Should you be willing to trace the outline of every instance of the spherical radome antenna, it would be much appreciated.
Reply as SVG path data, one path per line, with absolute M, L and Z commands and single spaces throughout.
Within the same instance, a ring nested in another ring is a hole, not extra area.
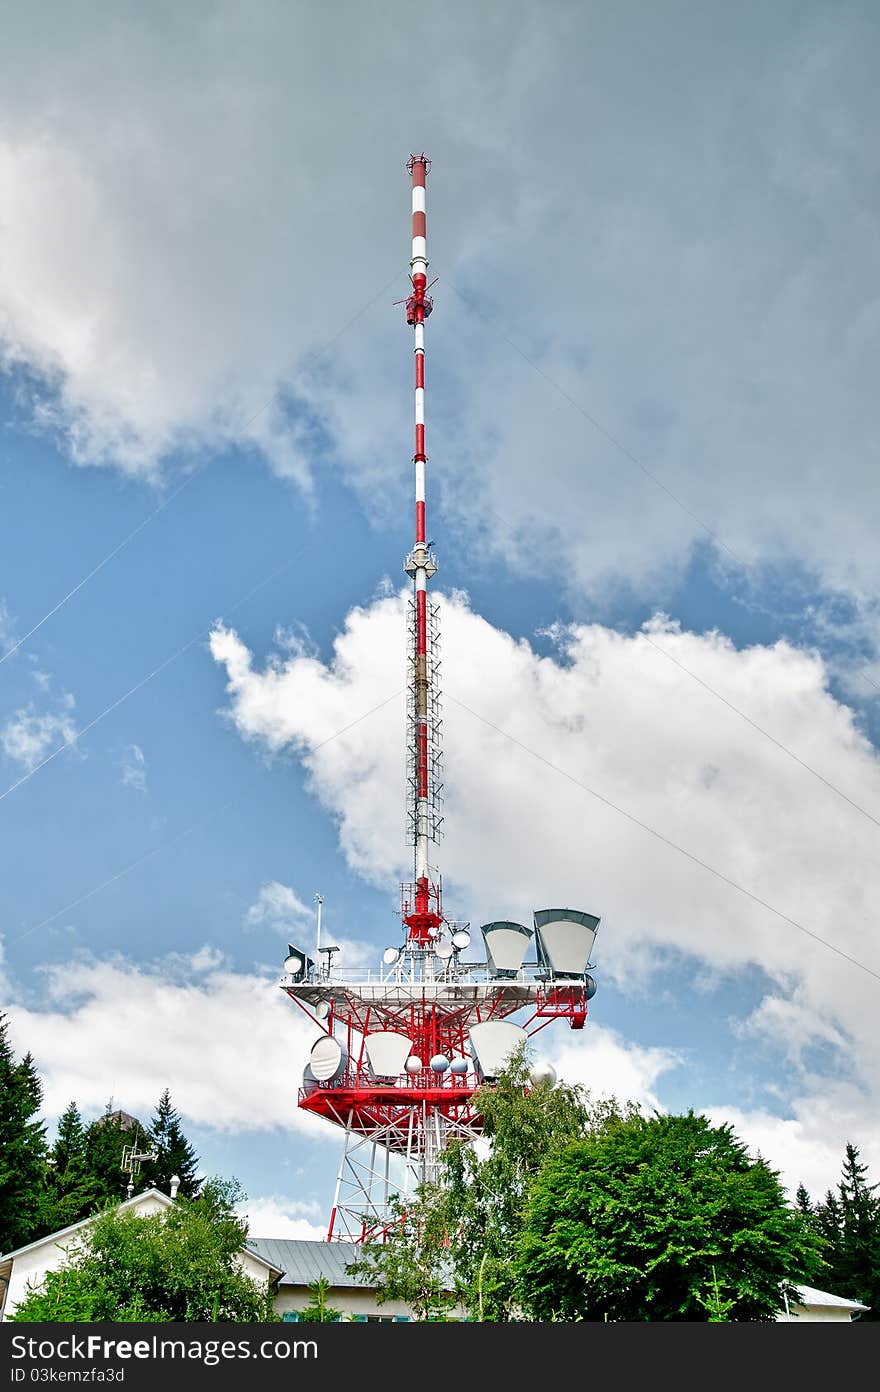
M 557 1080 L 557 1076 L 556 1071 L 551 1064 L 544 1062 L 534 1065 L 530 1070 L 530 1076 L 533 1086 L 542 1086 L 553 1087 Z
M 438 1053 L 431 1058 L 430 1063 L 430 1067 L 432 1071 L 438 1074 L 444 1073 L 450 1066 L 448 1058 L 443 1053 Z
M 405 1069 L 408 1074 L 415 1074 L 422 1071 L 424 1066 L 422 1060 L 416 1055 L 412 1055 L 405 1061 Z
M 596 993 L 597 988 L 597 984 L 594 978 L 587 973 L 584 978 L 585 996 L 587 1000 L 591 1000 Z
M 457 1057 L 452 1060 L 450 1066 L 451 1073 L 457 1075 L 464 1075 L 468 1072 L 469 1064 L 468 1059 L 461 1057 Z

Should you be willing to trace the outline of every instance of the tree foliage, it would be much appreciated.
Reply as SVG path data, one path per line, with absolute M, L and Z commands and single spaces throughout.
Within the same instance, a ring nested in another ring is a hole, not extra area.
M 399 1197 L 393 1197 L 390 1204 L 394 1218 L 382 1232 L 360 1245 L 360 1258 L 346 1266 L 347 1272 L 375 1288 L 377 1303 L 381 1304 L 388 1300 L 401 1300 L 411 1307 L 417 1320 L 436 1319 L 455 1303 L 455 1280 L 450 1263 L 446 1234 L 442 1191 L 431 1185 L 422 1185 L 414 1203 L 405 1205 Z
M 176 1174 L 180 1180 L 178 1192 L 182 1197 L 195 1198 L 203 1179 L 197 1175 L 198 1157 L 183 1132 L 180 1117 L 166 1088 L 158 1102 L 149 1128 L 114 1108 L 112 1099 L 106 1103 L 104 1113 L 86 1127 L 76 1103 L 72 1100 L 59 1120 L 55 1140 L 48 1158 L 47 1190 L 41 1225 L 32 1235 L 37 1236 L 68 1226 L 121 1201 L 126 1195 L 130 1174 L 122 1168 L 124 1147 L 134 1145 L 143 1152 L 152 1147 L 157 1151 L 157 1160 L 143 1162 L 133 1181 L 136 1191 L 152 1185 L 169 1194 L 171 1177 Z
M 880 1320 L 880 1197 L 876 1194 L 880 1185 L 867 1182 L 867 1166 L 859 1162 L 859 1148 L 848 1142 L 837 1191 L 828 1190 L 822 1203 L 812 1205 L 802 1186 L 809 1219 L 822 1242 L 824 1256 L 828 1266 L 827 1284 L 834 1293 L 871 1307 L 859 1316 L 862 1321 Z
M 483 1141 L 478 1149 L 467 1143 L 452 1143 L 442 1155 L 443 1168 L 438 1184 L 423 1184 L 408 1205 L 396 1202 L 397 1222 L 364 1246 L 362 1259 L 347 1269 L 375 1283 L 381 1299 L 406 1299 L 419 1319 L 435 1318 L 459 1299 L 475 1320 L 504 1321 L 518 1316 L 517 1296 L 510 1279 L 510 1256 L 521 1227 L 528 1188 L 547 1157 L 575 1138 L 582 1137 L 633 1111 L 611 1100 L 593 1103 L 585 1089 L 564 1084 L 531 1086 L 526 1046 L 520 1046 L 492 1087 L 484 1086 L 475 1093 L 472 1106 L 482 1119 Z
M 181 1200 L 164 1212 L 145 1216 L 111 1207 L 95 1217 L 69 1251 L 64 1267 L 49 1274 L 18 1306 L 12 1318 L 21 1322 L 264 1322 L 276 1320 L 271 1292 L 256 1285 L 242 1270 L 240 1260 L 248 1229 L 234 1211 L 243 1196 L 236 1181 L 210 1180 L 195 1200 Z
M 532 1186 L 511 1272 L 526 1315 L 538 1320 L 705 1320 L 707 1315 L 737 1321 L 774 1321 L 792 1280 L 817 1278 L 822 1266 L 818 1243 L 804 1215 L 788 1205 L 777 1174 L 760 1158 L 752 1159 L 728 1126 L 713 1127 L 706 1118 L 689 1111 L 686 1115 L 646 1117 L 639 1115 L 613 1122 L 601 1132 L 572 1143 L 546 1161 Z
M 0 1011 L 0 1253 L 10 1251 L 28 1242 L 40 1229 L 45 1218 L 47 1149 L 44 1124 L 39 1118 L 42 1095 L 42 1086 L 31 1055 L 16 1060 L 8 1035 L 9 1027 L 7 1017 Z
M 179 1176 L 179 1196 L 195 1199 L 203 1179 L 197 1175 L 198 1156 L 183 1132 L 181 1119 L 166 1088 L 159 1099 L 149 1128 L 107 1102 L 104 1113 L 87 1125 L 75 1100 L 71 1100 L 59 1119 L 51 1148 L 47 1143 L 45 1123 L 39 1117 L 42 1100 L 42 1084 L 30 1053 L 16 1060 L 10 1043 L 8 1019 L 0 1010 L 0 1253 L 5 1253 L 93 1215 L 125 1198 L 130 1175 L 122 1169 L 123 1149 L 134 1142 L 141 1151 L 153 1145 L 157 1152 L 156 1162 L 145 1162 L 134 1180 L 136 1189 L 154 1185 L 168 1194 L 172 1175 Z
M 413 1201 L 397 1204 L 397 1222 L 368 1242 L 350 1270 L 376 1284 L 379 1299 L 406 1299 L 420 1319 L 458 1298 L 476 1320 L 695 1320 L 712 1322 L 775 1319 L 792 1281 L 817 1279 L 822 1269 L 820 1244 L 807 1215 L 787 1203 L 777 1175 L 761 1158 L 753 1159 L 729 1127 L 713 1127 L 703 1115 L 645 1117 L 636 1106 L 611 1099 L 594 1102 L 583 1088 L 531 1084 L 526 1049 L 521 1047 L 494 1084 L 475 1093 L 474 1105 L 484 1121 L 481 1145 L 450 1145 L 437 1184 L 422 1185 Z
M 87 1161 L 87 1131 L 76 1103 L 72 1100 L 59 1119 L 55 1141 L 50 1152 L 48 1179 L 49 1201 L 46 1226 L 48 1231 L 54 1231 L 77 1222 L 95 1210 L 99 1202 L 99 1189 Z
M 620 1109 L 615 1099 L 592 1101 L 585 1088 L 564 1084 L 531 1084 L 526 1046 L 520 1046 L 492 1087 L 484 1086 L 475 1094 L 474 1107 L 482 1118 L 484 1145 L 478 1150 L 466 1144 L 453 1146 L 447 1154 L 444 1181 L 435 1205 L 434 1224 L 445 1229 L 458 1292 L 475 1319 L 504 1322 L 518 1315 L 518 1297 L 510 1278 L 510 1255 L 522 1225 L 528 1190 L 548 1158 L 573 1140 L 593 1134 L 633 1108 Z
M 336 1322 L 340 1320 L 343 1312 L 328 1305 L 328 1296 L 330 1288 L 330 1283 L 327 1277 L 321 1275 L 316 1281 L 309 1283 L 307 1288 L 310 1296 L 309 1304 L 299 1312 L 299 1322 Z
M 145 1182 L 153 1185 L 164 1192 L 169 1192 L 172 1177 L 176 1175 L 180 1181 L 178 1191 L 183 1197 L 192 1198 L 198 1193 L 202 1179 L 197 1175 L 199 1158 L 195 1150 L 183 1133 L 180 1115 L 171 1102 L 170 1092 L 166 1087 L 160 1098 L 150 1124 L 149 1139 L 157 1152 L 157 1160 L 145 1163 L 143 1174 Z
M 111 1098 L 106 1104 L 104 1113 L 89 1125 L 86 1132 L 85 1164 L 94 1192 L 92 1211 L 117 1203 L 126 1196 L 128 1176 L 122 1169 L 123 1150 L 139 1137 L 143 1140 L 145 1130 L 139 1122 L 133 1127 L 118 1110 L 114 1110 Z

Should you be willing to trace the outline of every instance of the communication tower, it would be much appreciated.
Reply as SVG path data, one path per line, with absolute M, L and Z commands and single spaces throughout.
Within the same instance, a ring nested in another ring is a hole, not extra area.
M 438 608 L 428 600 L 428 585 L 438 567 L 426 529 L 425 377 L 425 324 L 433 309 L 427 278 L 426 179 L 431 163 L 424 154 L 412 154 L 407 165 L 412 181 L 411 292 L 405 302 L 406 322 L 413 328 L 415 381 L 415 541 L 403 567 L 414 583 L 408 623 L 407 786 L 408 827 L 414 862 L 412 882 L 401 886 L 402 943 L 387 947 L 376 971 L 351 970 L 333 964 L 336 948 L 320 944 L 322 896 L 318 895 L 317 960 L 290 944 L 280 986 L 319 1028 L 299 1090 L 298 1106 L 340 1128 L 345 1138 L 326 1238 L 356 1242 L 380 1235 L 392 1219 L 391 1196 L 408 1196 L 420 1182 L 437 1178 L 439 1156 L 451 1139 L 475 1142 L 482 1122 L 471 1101 L 478 1087 L 491 1084 L 518 1044 L 552 1022 L 565 1019 L 573 1030 L 582 1030 L 596 985 L 587 970 L 600 918 L 578 910 L 558 907 L 534 911 L 532 927 L 504 919 L 480 926 L 482 960 L 471 960 L 471 925 L 445 916 L 440 875 L 430 861 L 430 846 L 440 840 L 442 780 Z M 546 1065 L 539 1076 L 552 1084 L 556 1074 Z

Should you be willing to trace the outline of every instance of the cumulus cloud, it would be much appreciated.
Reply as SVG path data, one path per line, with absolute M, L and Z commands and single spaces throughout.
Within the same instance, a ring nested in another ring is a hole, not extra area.
M 648 1112 L 664 1110 L 657 1087 L 662 1076 L 680 1066 L 685 1061 L 679 1051 L 658 1047 L 645 1047 L 625 1041 L 618 1032 L 591 1020 L 588 1027 L 575 1043 L 558 1034 L 553 1041 L 536 1035 L 535 1056 L 550 1061 L 560 1078 L 571 1084 L 579 1084 L 588 1090 L 592 1098 L 616 1098 L 620 1103 L 633 1102 Z
M 140 792 L 147 792 L 147 769 L 146 758 L 142 749 L 135 743 L 128 745 L 124 752 L 121 765 L 122 781 L 123 786 L 128 787 Z
M 85 1113 L 101 1113 L 108 1098 L 133 1114 L 148 1115 L 163 1087 L 168 1087 L 182 1116 L 192 1123 L 222 1131 L 289 1129 L 326 1137 L 329 1131 L 297 1108 L 297 1085 L 317 1030 L 280 991 L 277 976 L 231 970 L 220 953 L 208 948 L 190 956 L 170 956 L 151 964 L 136 964 L 123 957 L 93 958 L 83 955 L 44 969 L 45 1003 L 38 1006 L 10 1005 L 8 1012 L 17 1048 L 31 1050 L 44 1085 L 44 1111 L 56 1118 L 73 1097 Z
M 829 1086 L 826 1080 L 813 1079 L 814 1089 L 798 1097 L 786 1114 L 775 1113 L 769 1109 L 741 1109 L 720 1103 L 709 1103 L 705 1109 L 715 1124 L 729 1124 L 754 1155 L 759 1154 L 777 1171 L 790 1199 L 794 1200 L 798 1185 L 803 1184 L 814 1202 L 823 1200 L 828 1190 L 835 1191 L 845 1156 L 845 1145 L 850 1141 L 859 1148 L 861 1161 L 869 1164 L 870 1175 L 875 1173 L 880 1147 L 880 1134 L 875 1103 L 866 1100 L 863 1092 L 845 1085 Z
M 236 1210 L 248 1223 L 249 1238 L 324 1240 L 327 1234 L 327 1219 L 316 1202 L 296 1202 L 279 1195 L 265 1195 L 247 1199 Z
M 245 914 L 245 927 L 253 929 L 267 925 L 283 933 L 294 928 L 301 928 L 314 921 L 314 911 L 302 901 L 292 888 L 277 881 L 271 881 L 262 886 L 257 899 Z
M 824 1058 L 823 1072 L 848 1078 L 872 1146 L 879 1098 L 873 1060 L 877 1051 L 876 979 L 808 935 L 812 933 L 877 972 L 872 906 L 877 893 L 876 825 L 681 671 L 684 665 L 865 809 L 880 808 L 880 762 L 849 710 L 831 695 L 820 655 L 781 642 L 738 649 L 720 633 L 692 634 L 660 614 L 632 636 L 592 624 L 561 630 L 549 657 L 489 624 L 457 594 L 439 601 L 448 681 L 445 714 L 447 839 L 442 850 L 447 911 L 482 923 L 504 916 L 529 924 L 533 908 L 565 903 L 602 915 L 595 955 L 602 989 L 631 997 L 664 989 L 664 964 L 676 953 L 718 1000 L 744 971 L 757 972 L 759 998 L 746 1025 L 722 1008 L 716 1026 L 732 1041 L 745 1030 L 761 1048 L 772 1030 L 780 1073 L 780 1116 L 820 1093 L 815 1059 Z M 311 656 L 275 655 L 260 667 L 238 633 L 218 626 L 211 639 L 212 653 L 227 675 L 228 715 L 243 737 L 275 755 L 290 749 L 301 757 L 315 795 L 336 820 L 349 864 L 378 884 L 405 875 L 407 867 L 400 826 L 404 733 L 402 701 L 384 706 L 337 738 L 329 737 L 384 696 L 402 645 L 407 595 L 400 593 L 351 612 L 326 664 Z M 806 934 L 732 886 L 740 885 L 806 929 Z M 848 1112 L 839 1111 L 833 1142 L 842 1154 Z
M 409 88 L 399 80 L 411 59 L 406 9 L 388 4 L 364 33 L 355 3 L 297 13 L 275 2 L 254 10 L 220 0 L 210 18 L 119 4 L 110 18 L 57 5 L 40 29 L 9 15 L 3 36 L 8 76 L 0 96 L 1 338 L 6 365 L 22 372 L 35 418 L 61 433 L 74 460 L 150 475 L 186 451 L 239 445 L 262 452 L 279 473 L 308 487 L 318 454 L 338 464 L 378 509 L 407 430 L 399 315 L 382 286 L 408 259 L 405 137 L 435 159 L 429 185 L 429 251 L 440 280 L 431 332 L 433 456 L 444 461 L 444 504 L 514 564 L 592 589 L 611 580 L 652 589 L 682 567 L 694 542 L 716 534 L 746 566 L 796 560 L 830 586 L 863 598 L 878 588 L 873 365 L 877 340 L 877 195 L 863 132 L 878 124 L 872 16 L 806 6 L 793 21 L 746 22 L 721 4 L 694 6 L 681 26 L 641 6 L 446 5 L 426 19 L 421 123 L 413 129 Z M 345 327 L 377 295 L 379 308 Z M 358 26 L 356 47 L 335 39 Z
M 76 740 L 77 733 L 72 714 L 75 703 L 74 698 L 68 694 L 63 698 L 60 708 L 53 712 L 39 711 L 33 704 L 17 709 L 0 729 L 0 741 L 4 754 L 28 772 L 34 769 L 49 754 Z
M 308 952 L 312 952 L 317 930 L 316 910 L 306 905 L 291 887 L 276 881 L 271 881 L 263 885 L 255 902 L 247 911 L 244 921 L 246 932 L 266 928 L 284 937 L 296 937 L 297 942 Z M 330 935 L 333 943 L 344 956 L 345 963 L 352 968 L 374 966 L 375 950 L 369 943 L 340 934 L 334 930 Z M 325 931 L 321 938 L 324 943 L 330 942 Z M 323 957 L 319 965 L 327 965 Z

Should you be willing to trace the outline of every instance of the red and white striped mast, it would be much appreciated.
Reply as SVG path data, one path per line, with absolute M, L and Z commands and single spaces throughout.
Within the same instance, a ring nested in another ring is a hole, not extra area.
M 429 860 L 429 848 L 441 836 L 440 709 L 437 608 L 428 599 L 428 583 L 438 570 L 426 529 L 425 362 L 424 325 L 433 308 L 427 279 L 425 186 L 430 162 L 423 153 L 410 156 L 407 166 L 412 178 L 411 293 L 405 302 L 407 323 L 413 326 L 415 374 L 415 543 L 404 565 L 414 584 L 410 605 L 407 752 L 409 829 L 414 852 L 414 884 L 402 886 L 401 916 L 406 932 L 404 945 L 385 948 L 379 973 L 331 965 L 336 948 L 321 946 L 321 895 L 318 899 L 317 960 L 290 944 L 280 985 L 318 1029 L 304 1072 L 297 1105 L 345 1131 L 327 1237 L 357 1242 L 386 1231 L 399 1218 L 392 1196 L 412 1194 L 420 1183 L 437 1178 L 439 1157 L 451 1139 L 473 1145 L 482 1133 L 483 1121 L 472 1100 L 479 1085 L 492 1085 L 512 1048 L 556 1020 L 567 1020 L 572 1029 L 582 1030 L 595 983 L 585 972 L 599 918 L 566 908 L 535 911 L 535 929 L 504 919 L 481 925 L 485 961 L 463 959 L 471 944 L 470 925 L 444 917 L 440 881 Z M 534 938 L 537 956 L 533 963 L 524 959 Z
M 426 177 L 431 163 L 423 153 L 411 155 L 407 165 L 412 181 L 412 253 L 410 265 L 412 292 L 405 303 L 407 321 L 414 329 L 415 496 L 415 543 L 404 568 L 413 579 L 414 598 L 411 608 L 411 672 L 408 732 L 408 757 L 411 837 L 414 847 L 414 886 L 409 898 L 404 890 L 403 917 L 412 946 L 427 946 L 438 931 L 442 918 L 439 886 L 430 882 L 429 843 L 439 839 L 440 754 L 436 641 L 436 609 L 428 603 L 427 585 L 438 569 L 426 533 L 425 368 L 424 325 L 434 306 L 427 292 Z

